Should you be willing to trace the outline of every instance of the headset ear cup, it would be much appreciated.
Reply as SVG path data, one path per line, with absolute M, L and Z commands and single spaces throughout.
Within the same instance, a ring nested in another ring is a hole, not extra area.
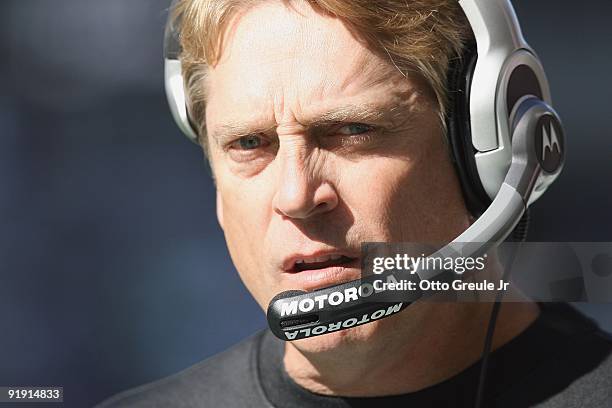
M 462 57 L 452 61 L 449 67 L 447 79 L 448 87 L 448 105 L 446 117 L 447 125 L 447 138 L 451 148 L 452 158 L 461 184 L 463 195 L 467 209 L 476 219 L 485 211 L 492 201 L 484 189 L 477 170 L 475 159 L 476 151 L 472 144 L 472 136 L 470 122 L 470 89 L 472 81 L 472 77 L 477 58 L 476 43 L 470 43 L 466 47 Z M 530 218 L 527 210 L 508 238 L 512 242 L 521 242 L 526 239 Z
M 447 134 L 447 139 L 449 143 L 453 162 L 459 178 L 466 206 L 469 212 L 476 217 L 480 216 L 490 204 L 491 200 L 484 189 L 476 166 L 475 155 L 476 151 L 472 143 L 470 120 L 470 90 L 473 73 L 477 58 L 476 44 L 472 42 L 466 45 L 463 55 L 459 58 L 452 60 L 449 66 L 447 77 L 448 100 L 446 116 Z

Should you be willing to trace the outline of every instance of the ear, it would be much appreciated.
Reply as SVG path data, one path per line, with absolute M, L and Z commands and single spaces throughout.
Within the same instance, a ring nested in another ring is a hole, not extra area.
M 216 211 L 218 222 L 221 228 L 224 229 L 223 214 L 223 212 L 222 199 L 220 194 L 217 190 L 216 195 Z

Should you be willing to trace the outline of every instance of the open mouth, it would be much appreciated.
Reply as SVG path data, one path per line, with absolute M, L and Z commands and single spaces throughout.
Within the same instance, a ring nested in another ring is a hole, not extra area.
M 315 270 L 333 267 L 343 266 L 351 263 L 357 259 L 353 258 L 342 255 L 329 255 L 325 256 L 313 258 L 299 259 L 295 260 L 293 267 L 291 271 L 294 272 L 299 272 L 309 270 Z

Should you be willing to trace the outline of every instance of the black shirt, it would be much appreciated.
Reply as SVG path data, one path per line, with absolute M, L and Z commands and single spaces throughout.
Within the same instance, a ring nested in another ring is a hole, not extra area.
M 331 397 L 314 394 L 297 385 L 286 373 L 283 366 L 284 343 L 265 330 L 226 351 L 171 377 L 120 394 L 102 404 L 97 408 L 213 407 L 233 408 L 238 407 L 328 408 L 363 407 L 473 407 L 481 364 L 476 363 L 456 376 L 417 392 L 395 396 L 362 398 Z M 612 407 L 612 338 L 601 330 L 591 321 L 567 305 L 542 304 L 539 318 L 520 335 L 490 355 L 484 406 L 489 407 Z

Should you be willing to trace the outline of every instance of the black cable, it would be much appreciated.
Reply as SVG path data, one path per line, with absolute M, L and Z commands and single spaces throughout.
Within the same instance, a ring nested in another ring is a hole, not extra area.
M 497 319 L 501 305 L 501 301 L 502 291 L 499 291 L 496 297 L 491 313 L 484 345 L 481 361 L 481 366 L 477 391 L 475 407 L 477 408 L 481 408 L 485 388 L 488 362 L 491 350 L 493 337 Z
M 483 349 L 479 378 L 476 396 L 475 408 L 481 408 L 484 396 L 489 357 L 491 353 L 492 343 L 497 320 L 501 306 L 501 301 L 505 292 L 498 289 L 491 313 L 488 326 Z M 502 279 L 505 283 L 509 278 L 513 263 L 520 246 L 525 241 L 527 233 L 529 221 L 529 211 L 526 210 L 512 234 L 510 241 L 514 242 L 509 245 L 512 250 L 509 255 L 504 272 L 502 275 Z

